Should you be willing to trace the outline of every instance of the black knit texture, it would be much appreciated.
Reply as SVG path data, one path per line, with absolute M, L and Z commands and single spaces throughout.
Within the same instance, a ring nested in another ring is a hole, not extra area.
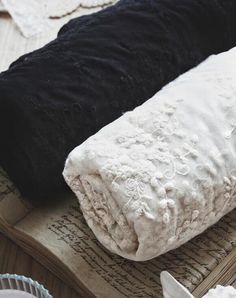
M 119 3 L 100 12 L 72 20 L 61 29 L 56 39 L 40 49 L 21 57 L 10 66 L 9 70 L 0 74 L 0 163 L 23 194 L 37 202 L 63 192 L 66 188 L 62 175 L 65 159 L 70 151 L 105 125 L 116 119 L 126 111 L 131 110 L 153 96 L 159 89 L 182 73 L 196 65 L 210 55 L 229 49 L 236 44 L 236 0 L 121 0 Z

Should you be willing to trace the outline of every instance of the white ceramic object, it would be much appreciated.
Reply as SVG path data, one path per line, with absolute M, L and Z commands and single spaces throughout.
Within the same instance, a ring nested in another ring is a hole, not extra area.
M 170 274 L 166 271 L 161 272 L 161 280 L 163 291 L 163 297 L 166 298 L 194 298 L 194 296 Z M 224 287 L 219 285 L 216 288 L 209 290 L 209 292 L 201 298 L 236 298 L 236 289 L 231 286 Z
M 45 288 L 36 281 L 34 281 L 30 278 L 26 278 L 25 276 L 21 276 L 14 274 L 0 274 L 0 298 L 53 298 Z
M 31 294 L 27 293 L 17 290 L 12 290 L 9 289 L 5 290 L 0 290 L 0 298 L 34 298 L 37 297 Z
M 188 290 L 182 285 L 170 274 L 166 271 L 162 271 L 161 276 L 160 275 L 163 292 L 163 294 L 164 298 L 194 298 Z

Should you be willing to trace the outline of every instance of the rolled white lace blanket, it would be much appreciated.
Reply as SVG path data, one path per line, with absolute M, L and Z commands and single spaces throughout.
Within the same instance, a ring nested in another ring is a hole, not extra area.
M 148 260 L 179 246 L 205 230 L 236 206 L 236 48 L 226 52 L 209 58 L 199 66 L 186 73 L 165 87 L 147 102 L 105 127 L 71 152 L 67 160 L 63 174 L 68 184 L 77 196 L 86 221 L 100 242 L 109 250 L 126 258 L 138 261 Z

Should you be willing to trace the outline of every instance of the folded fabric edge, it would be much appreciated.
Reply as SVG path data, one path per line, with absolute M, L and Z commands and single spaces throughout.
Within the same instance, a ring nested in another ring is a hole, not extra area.
M 88 225 L 95 235 L 96 237 L 103 246 L 110 251 L 130 260 L 139 261 L 147 261 L 137 254 L 138 248 L 139 245 L 137 235 L 133 227 L 128 224 L 127 220 L 122 212 L 118 207 L 114 199 L 98 174 L 78 176 L 74 177 L 67 175 L 67 171 L 65 167 L 63 174 L 65 180 L 76 196 L 78 198 L 81 210 Z M 107 200 L 109 200 L 109 204 L 107 204 Z

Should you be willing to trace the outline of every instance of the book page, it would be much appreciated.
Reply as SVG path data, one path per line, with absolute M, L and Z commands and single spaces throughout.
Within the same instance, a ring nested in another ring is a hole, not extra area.
M 162 291 L 159 278 L 161 270 L 167 270 L 180 282 L 192 291 L 204 280 L 233 249 L 236 245 L 236 210 L 227 215 L 217 224 L 203 234 L 177 249 L 155 259 L 150 261 L 142 262 L 136 262 L 127 260 L 108 252 L 100 245 L 87 225 L 79 208 L 79 204 L 72 194 L 61 203 L 56 204 L 52 207 L 34 209 L 20 221 L 17 224 L 15 228 L 17 233 L 27 235 L 28 243 L 38 248 L 40 259 L 43 260 L 43 252 L 40 247 L 44 247 L 46 249 L 48 256 L 53 255 L 56 261 L 50 268 L 55 274 L 57 271 L 62 278 L 62 270 L 66 281 L 79 291 L 80 288 L 89 292 L 91 296 L 103 298 L 110 297 L 118 298 L 127 297 L 136 297 L 140 298 L 153 297 L 162 297 Z M 37 255 L 34 249 L 34 256 Z
M 214 288 L 216 284 L 217 285 L 233 285 L 236 289 L 236 282 L 235 285 L 234 285 L 234 281 L 236 281 L 236 246 L 224 259 L 207 277 L 194 291 L 193 294 L 194 297 L 202 297 L 206 294 L 209 289 L 210 288 Z
M 32 208 L 29 203 L 25 200 L 23 200 L 20 194 L 12 182 L 8 179 L 7 174 L 3 171 L 1 167 L 0 168 L 0 219 L 8 224 L 13 225 L 31 211 Z

